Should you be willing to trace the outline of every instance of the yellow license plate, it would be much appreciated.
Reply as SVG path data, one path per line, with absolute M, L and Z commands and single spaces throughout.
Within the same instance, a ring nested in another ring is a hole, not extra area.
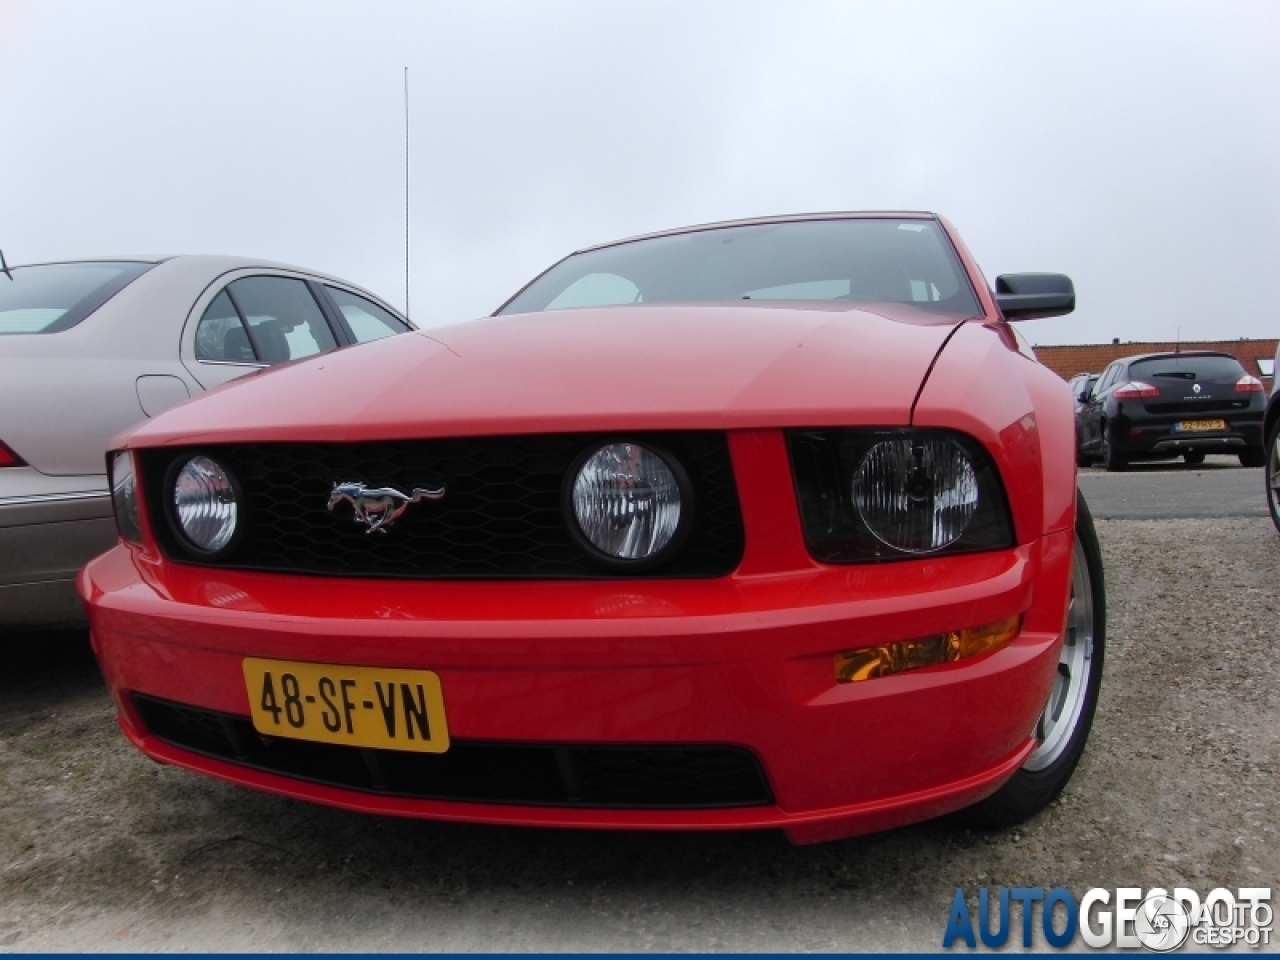
M 255 730 L 266 735 L 363 747 L 433 753 L 443 753 L 450 747 L 441 685 L 438 676 L 431 671 L 380 668 L 248 658 L 242 664 Z
M 1226 421 L 1219 419 L 1211 420 L 1184 421 L 1176 424 L 1175 429 L 1180 432 L 1223 431 L 1227 429 Z

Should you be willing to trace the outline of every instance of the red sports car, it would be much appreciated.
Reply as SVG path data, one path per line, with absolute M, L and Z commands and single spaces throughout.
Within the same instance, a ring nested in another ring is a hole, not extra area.
M 1104 646 L 1104 597 L 1097 541 L 1075 484 L 1074 406 L 1066 384 L 1038 363 L 1008 321 L 1071 311 L 1072 282 L 1054 273 L 1000 276 L 994 294 L 946 220 L 921 213 L 836 214 L 761 219 L 681 229 L 581 250 L 549 268 L 489 318 L 370 343 L 254 376 L 174 409 L 131 432 L 109 455 L 120 542 L 81 574 L 94 644 L 129 740 L 154 759 L 275 793 L 373 813 L 509 824 L 656 829 L 782 828 L 797 843 L 874 831 L 964 808 L 986 823 L 1012 824 L 1042 809 L 1066 784 L 1083 750 L 1097 698 Z

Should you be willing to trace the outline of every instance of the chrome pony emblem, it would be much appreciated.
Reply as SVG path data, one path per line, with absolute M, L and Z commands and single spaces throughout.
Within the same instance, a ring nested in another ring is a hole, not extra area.
M 390 525 L 404 513 L 410 505 L 422 500 L 441 500 L 445 495 L 447 489 L 443 485 L 437 488 L 414 488 L 410 496 L 390 487 L 368 488 L 360 481 L 335 482 L 329 498 L 327 509 L 331 511 L 344 500 L 352 504 L 355 521 L 367 525 L 366 534 L 386 532 L 385 528 Z

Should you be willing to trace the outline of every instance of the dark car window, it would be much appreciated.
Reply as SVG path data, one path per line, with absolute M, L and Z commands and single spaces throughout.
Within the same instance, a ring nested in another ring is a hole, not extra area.
M 235 281 L 227 287 L 232 301 L 247 324 L 250 343 L 259 362 L 272 364 L 308 356 L 334 349 L 338 344 L 311 292 L 303 281 L 285 277 L 247 277 Z
M 1100 394 L 1111 387 L 1115 382 L 1121 367 L 1119 364 L 1111 364 L 1104 372 L 1094 391 L 1095 394 Z
M 1091 375 L 1082 378 L 1077 392 L 1087 396 L 1092 394 L 1098 381 L 1098 375 Z
M 1145 380 L 1156 378 L 1181 380 L 1234 381 L 1246 373 L 1239 361 L 1229 356 L 1178 355 L 1136 361 L 1129 367 L 1132 379 Z
M 198 360 L 244 363 L 257 363 L 256 357 L 240 317 L 224 289 L 207 307 L 197 327 L 195 338 L 195 354 Z
M 981 315 L 981 308 L 949 239 L 934 220 L 861 218 L 786 222 L 722 227 L 627 242 L 572 255 L 543 274 L 498 311 L 503 314 L 594 306 L 685 301 L 805 300 L 903 303 L 955 317 Z
M 0 334 L 56 333 L 76 325 L 139 276 L 153 267 L 153 263 L 127 262 L 83 262 L 39 265 L 11 268 L 8 276 L 0 273 Z
M 326 285 L 325 289 L 341 313 L 357 342 L 362 343 L 405 332 L 409 329 L 399 318 L 370 300 L 342 289 Z

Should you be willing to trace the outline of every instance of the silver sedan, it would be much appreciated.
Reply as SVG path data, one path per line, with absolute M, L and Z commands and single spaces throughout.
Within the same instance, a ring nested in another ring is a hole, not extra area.
M 412 329 L 391 307 L 368 292 L 336 278 L 280 264 L 226 256 L 179 256 L 51 263 L 8 268 L 0 272 L 0 629 L 83 622 L 73 578 L 86 561 L 114 544 L 115 532 L 105 472 L 104 451 L 111 436 L 203 391 L 269 366 Z

